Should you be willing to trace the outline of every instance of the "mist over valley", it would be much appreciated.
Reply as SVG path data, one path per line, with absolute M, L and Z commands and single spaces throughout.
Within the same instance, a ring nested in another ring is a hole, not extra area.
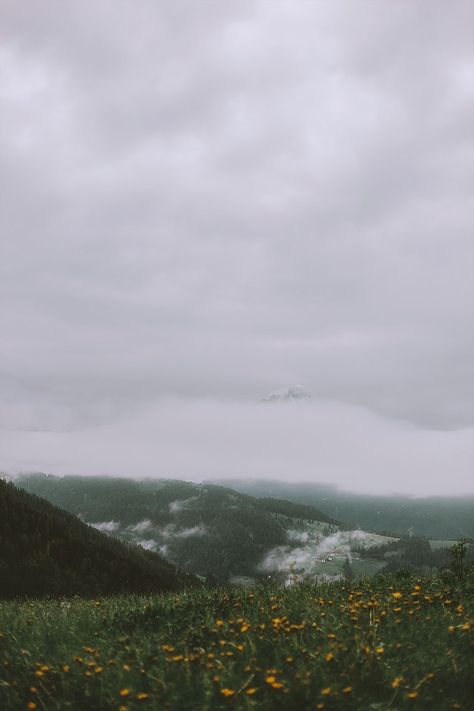
M 431 500 L 406 500 L 417 505 L 412 511 L 402 507 L 398 498 L 377 498 L 363 497 L 340 493 L 351 515 L 370 521 L 374 505 L 385 506 L 386 514 L 375 527 L 335 518 L 309 502 L 309 485 L 287 487 L 288 499 L 267 496 L 273 492 L 266 482 L 261 482 L 258 496 L 238 492 L 239 482 L 235 483 L 235 489 L 210 483 L 197 484 L 187 481 L 73 476 L 59 477 L 39 474 L 19 477 L 15 480 L 17 485 L 74 514 L 94 528 L 118 539 L 158 553 L 180 569 L 205 579 L 249 584 L 266 577 L 287 581 L 305 580 L 340 580 L 345 576 L 361 578 L 391 569 L 399 569 L 430 570 L 449 564 L 449 550 L 459 537 L 462 514 L 462 536 L 474 542 L 474 501 L 450 499 L 438 502 L 433 515 Z M 313 491 L 312 503 L 320 502 L 334 508 L 327 495 L 338 492 L 322 486 Z M 260 482 L 250 482 L 246 488 L 257 490 Z M 395 527 L 388 531 L 385 525 L 387 520 L 393 521 Z M 444 511 L 444 517 L 439 518 L 439 508 Z M 240 488 L 245 490 L 245 483 L 240 481 Z

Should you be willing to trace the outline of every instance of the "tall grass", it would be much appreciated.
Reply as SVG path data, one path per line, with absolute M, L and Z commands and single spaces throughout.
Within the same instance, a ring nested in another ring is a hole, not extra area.
M 377 578 L 370 581 L 321 585 L 305 584 L 288 588 L 270 585 L 247 589 L 200 589 L 180 593 L 150 596 L 126 596 L 90 601 L 83 600 L 0 602 L 0 707 L 3 711 L 75 709 L 91 711 L 149 709 L 367 709 L 470 709 L 474 698 L 474 601 L 469 582 L 415 579 Z

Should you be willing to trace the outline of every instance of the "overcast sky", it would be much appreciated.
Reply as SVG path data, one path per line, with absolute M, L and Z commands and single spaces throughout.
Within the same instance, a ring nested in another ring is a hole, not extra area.
M 6 471 L 35 470 L 183 476 L 260 476 L 331 481 L 354 488 L 434 493 L 474 491 L 474 4 L 470 1 L 321 1 L 287 0 L 42 2 L 0 1 L 0 468 Z M 297 384 L 313 395 L 311 404 L 265 406 L 258 400 L 267 393 Z

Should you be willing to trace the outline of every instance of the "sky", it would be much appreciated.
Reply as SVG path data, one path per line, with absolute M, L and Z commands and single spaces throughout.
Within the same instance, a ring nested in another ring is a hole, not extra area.
M 116 0 L 22 3 L 0 0 L 0 470 L 199 478 L 254 477 L 325 481 L 363 491 L 404 491 L 415 494 L 474 492 L 474 4 L 469 0 L 407 0 L 351 1 L 230 0 L 223 2 Z M 263 396 L 297 385 L 313 396 L 311 402 L 261 404 Z

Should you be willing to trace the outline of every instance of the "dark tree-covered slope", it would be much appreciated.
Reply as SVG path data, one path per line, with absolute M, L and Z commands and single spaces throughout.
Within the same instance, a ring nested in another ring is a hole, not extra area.
M 131 540 L 164 552 L 171 561 L 192 573 L 215 576 L 226 580 L 234 574 L 251 574 L 267 550 L 286 541 L 286 528 L 257 500 L 222 487 L 205 486 L 179 481 L 138 481 L 108 477 L 58 477 L 36 475 L 22 478 L 17 482 L 30 492 L 43 496 L 54 503 L 123 540 Z
M 160 550 L 179 567 L 203 576 L 212 575 L 224 579 L 237 575 L 252 575 L 265 554 L 273 547 L 286 544 L 288 540 L 287 529 L 293 527 L 291 520 L 302 519 L 330 524 L 335 522 L 317 509 L 288 502 L 271 499 L 258 499 L 222 486 L 204 485 L 172 480 L 135 480 L 107 477 L 55 476 L 39 475 L 22 476 L 17 483 L 30 492 L 43 496 L 55 504 L 122 539 L 139 542 L 156 550 Z
M 403 536 L 409 534 L 435 539 L 456 539 L 462 537 L 474 540 L 474 495 L 458 496 L 436 496 L 415 498 L 402 495 L 376 495 L 362 494 L 341 490 L 334 486 L 308 482 L 293 483 L 280 481 L 254 480 L 239 480 L 235 479 L 225 483 L 237 491 L 253 496 L 268 496 L 269 490 L 275 497 L 321 508 L 328 515 L 353 526 L 371 531 L 388 532 Z
M 0 480 L 0 597 L 75 594 L 89 596 L 119 592 L 140 592 L 178 589 L 187 583 L 192 584 L 193 578 L 177 571 L 175 567 L 158 555 L 145 550 L 137 546 L 127 545 L 108 537 L 84 523 L 75 516 L 60 509 L 45 500 L 17 488 L 14 484 Z
M 336 525 L 341 525 L 338 521 L 332 518 L 315 507 L 310 505 L 295 503 L 284 499 L 265 497 L 259 499 L 263 507 L 270 512 L 283 515 L 294 518 L 303 519 L 310 521 L 318 521 Z

